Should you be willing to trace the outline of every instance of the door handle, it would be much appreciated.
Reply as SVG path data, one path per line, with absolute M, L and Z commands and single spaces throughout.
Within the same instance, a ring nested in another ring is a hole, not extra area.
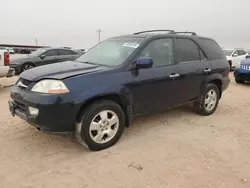
M 168 76 L 171 78 L 176 78 L 180 76 L 179 74 L 175 74 L 175 73 Z
M 211 69 L 206 68 L 204 71 L 204 73 L 210 73 L 211 71 Z

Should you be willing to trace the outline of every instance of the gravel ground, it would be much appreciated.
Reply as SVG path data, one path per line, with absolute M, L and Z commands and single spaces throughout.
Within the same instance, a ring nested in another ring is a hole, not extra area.
M 250 85 L 240 85 L 232 81 L 230 87 L 225 93 L 214 116 L 204 117 L 195 114 L 190 106 L 186 106 L 159 113 L 141 117 L 135 119 L 131 128 L 126 130 L 121 140 L 113 147 L 100 152 L 90 152 L 78 144 L 72 136 L 58 136 L 46 134 L 40 132 L 17 117 L 11 117 L 8 111 L 7 101 L 9 97 L 10 87 L 2 88 L 14 83 L 17 77 L 9 79 L 0 79 L 0 107 L 0 188 L 78 188 L 83 187 L 104 188 L 145 188 L 149 187 L 158 188 L 242 188 L 250 188 L 250 130 L 249 125 Z

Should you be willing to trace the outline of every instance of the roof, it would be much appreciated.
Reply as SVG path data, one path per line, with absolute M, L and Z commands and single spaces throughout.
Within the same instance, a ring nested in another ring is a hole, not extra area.
M 143 38 L 157 36 L 169 36 L 173 37 L 177 35 L 179 36 L 188 37 L 186 38 L 190 37 L 191 38 L 196 37 L 205 39 L 209 39 L 210 38 L 200 36 L 198 35 L 194 32 L 187 32 L 189 31 L 181 32 L 176 32 L 173 30 L 150 30 L 146 31 L 143 31 L 125 35 L 114 37 L 112 38 L 123 38 L 121 37 L 130 38 Z
M 233 51 L 234 50 L 244 50 L 244 48 L 223 48 L 223 50 Z

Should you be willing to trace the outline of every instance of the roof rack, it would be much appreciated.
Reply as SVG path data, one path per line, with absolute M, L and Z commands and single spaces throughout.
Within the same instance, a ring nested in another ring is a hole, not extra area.
M 143 34 L 144 33 L 157 32 L 170 32 L 168 33 L 173 34 L 177 33 L 173 30 L 146 30 L 148 31 L 143 31 L 134 33 L 134 35 Z
M 197 36 L 198 35 L 194 32 L 190 32 L 186 31 L 187 32 L 174 32 L 177 34 L 189 34 Z

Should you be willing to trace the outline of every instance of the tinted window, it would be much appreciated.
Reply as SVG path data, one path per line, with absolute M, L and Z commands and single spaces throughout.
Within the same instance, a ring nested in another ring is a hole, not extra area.
M 242 50 L 238 50 L 238 55 L 240 56 L 245 55 L 245 52 Z
M 210 60 L 223 59 L 225 59 L 226 58 L 224 53 L 221 48 L 214 40 L 210 39 L 201 39 L 201 38 L 198 40 L 199 44 L 204 51 L 206 55 L 207 55 Z
M 233 54 L 233 56 L 237 56 L 235 55 L 239 56 L 240 55 L 240 51 L 239 50 L 235 50 Z
M 58 55 L 57 50 L 50 50 L 46 52 L 43 54 L 46 56 L 57 56 Z
M 73 51 L 69 50 L 59 49 L 59 55 L 76 55 L 77 53 Z
M 150 43 L 144 48 L 140 54 L 140 57 L 151 57 L 153 60 L 153 67 L 161 66 L 165 65 L 169 65 L 173 64 L 173 40 L 169 38 L 167 39 L 161 39 L 155 40 Z
M 188 39 L 176 39 L 176 46 L 177 58 L 178 56 L 177 62 L 182 62 L 195 61 L 200 60 L 200 54 L 198 46 L 192 41 Z

